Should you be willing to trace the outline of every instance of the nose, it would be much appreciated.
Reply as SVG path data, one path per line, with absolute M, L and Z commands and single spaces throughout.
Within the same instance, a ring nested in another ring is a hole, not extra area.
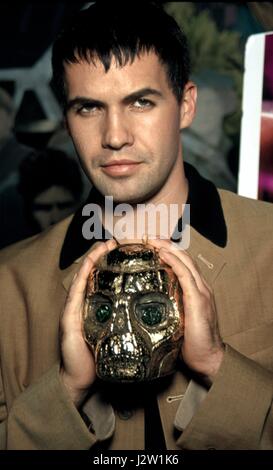
M 124 112 L 117 110 L 113 111 L 108 111 L 105 117 L 104 126 L 102 137 L 102 148 L 108 148 L 114 150 L 121 150 L 123 147 L 132 145 L 134 141 L 132 131 L 130 128 L 130 124 L 126 118 Z
M 132 331 L 132 327 L 130 317 L 129 307 L 129 303 L 127 299 L 121 298 L 123 299 L 119 299 L 115 302 L 114 309 L 114 316 L 112 325 L 112 329 L 111 333 L 115 334 L 119 334 L 119 335 L 126 332 L 130 332 Z

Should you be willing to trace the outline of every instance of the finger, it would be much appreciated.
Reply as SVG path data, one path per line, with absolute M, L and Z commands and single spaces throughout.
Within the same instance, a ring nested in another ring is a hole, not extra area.
M 183 291 L 183 295 L 188 296 L 197 295 L 195 294 L 200 294 L 196 281 L 190 269 L 174 254 L 167 250 L 161 249 L 159 253 L 161 258 L 169 265 L 170 265 L 177 277 Z
M 147 243 L 156 247 L 157 248 L 161 248 L 159 247 L 165 246 L 167 247 L 171 245 L 172 243 L 169 239 L 162 237 L 164 238 L 153 237 L 150 233 L 150 236 L 145 235 L 146 239 L 146 243 Z
M 207 283 L 205 281 L 197 265 L 187 252 L 184 251 L 186 250 L 176 249 L 174 250 L 172 244 L 169 250 L 183 262 L 191 272 L 195 280 L 199 290 L 203 293 L 205 294 L 209 294 L 208 289 Z
M 192 263 L 194 267 L 194 263 L 192 259 L 188 253 L 184 250 L 180 248 L 177 244 L 167 239 L 158 238 L 156 239 L 149 239 L 149 244 L 153 245 L 154 247 L 159 249 L 163 248 L 174 253 L 174 254 L 179 257 L 181 253 L 187 264 L 187 265 Z
M 169 240 L 158 239 L 154 240 L 149 240 L 149 243 L 159 250 L 163 249 L 168 251 L 172 253 L 184 263 L 191 272 L 193 276 L 200 291 L 205 294 L 208 295 L 211 291 L 204 279 L 198 267 L 188 253 L 184 250 L 182 250 Z
M 100 241 L 96 242 L 93 244 L 91 249 L 87 254 L 86 256 L 93 258 L 93 256 L 94 254 L 96 258 L 96 253 L 98 252 L 100 257 L 100 254 L 103 254 L 108 251 L 108 252 L 112 250 L 117 247 L 118 244 L 116 240 L 114 239 L 110 239 L 104 242 Z
M 86 258 L 83 263 L 78 273 L 74 276 L 68 295 L 64 309 L 61 322 L 63 331 L 73 331 L 74 333 L 81 330 L 81 319 L 82 311 L 84 300 L 85 294 L 84 296 L 87 281 L 90 271 L 92 267 L 92 261 L 88 258 Z
M 98 260 L 104 255 L 115 248 L 117 245 L 115 240 L 109 240 L 106 242 L 97 242 L 95 248 L 90 251 L 84 260 L 82 265 L 74 281 L 71 286 L 72 294 L 75 290 L 79 294 L 84 293 L 86 286 L 88 276 L 92 268 L 94 268 Z
M 96 244 L 96 248 L 89 253 L 84 260 L 80 269 L 77 274 L 74 278 L 71 285 L 68 296 L 67 302 L 68 303 L 72 312 L 76 307 L 81 307 L 85 297 L 85 292 L 88 279 L 89 275 L 91 271 L 95 266 L 100 257 L 104 255 L 116 247 L 116 242 L 113 240 L 109 240 L 106 242 L 100 242 Z

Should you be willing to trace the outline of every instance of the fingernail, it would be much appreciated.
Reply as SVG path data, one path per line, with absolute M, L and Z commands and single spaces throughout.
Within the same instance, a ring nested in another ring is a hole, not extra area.
M 145 233 L 142 237 L 142 240 L 143 244 L 147 244 L 148 239 L 148 235 L 146 234 Z
M 160 256 L 163 257 L 166 255 L 168 255 L 168 251 L 164 248 L 160 248 L 159 253 Z
M 115 239 L 110 239 L 112 240 L 108 240 L 106 243 L 107 248 L 109 249 L 113 248 L 117 246 L 117 243 Z

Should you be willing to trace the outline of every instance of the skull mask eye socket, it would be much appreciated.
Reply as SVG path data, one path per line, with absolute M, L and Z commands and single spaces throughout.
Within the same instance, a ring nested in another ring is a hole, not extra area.
M 148 326 L 154 326 L 159 324 L 165 316 L 165 305 L 160 303 L 153 302 L 151 303 L 145 304 L 141 304 L 136 306 L 136 311 L 137 315 L 142 322 L 143 323 Z
M 112 317 L 113 311 L 113 307 L 111 299 L 107 296 L 106 296 L 99 293 L 94 295 L 93 295 L 90 301 L 90 310 L 91 318 L 100 324 L 104 324 L 105 323 Z
M 135 315 L 138 321 L 145 327 L 149 329 L 160 328 L 166 327 L 166 324 L 168 316 L 168 312 L 170 311 L 171 307 L 169 300 L 164 294 L 156 292 L 150 292 L 138 297 L 135 302 Z
M 103 304 L 99 306 L 98 306 L 95 313 L 96 318 L 99 323 L 105 323 L 112 315 L 112 306 L 109 304 Z

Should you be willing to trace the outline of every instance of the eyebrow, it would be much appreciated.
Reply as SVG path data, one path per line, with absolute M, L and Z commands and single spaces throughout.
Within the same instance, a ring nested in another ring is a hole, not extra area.
M 154 95 L 152 96 L 162 97 L 162 93 L 161 92 L 157 90 L 152 88 L 146 87 L 147 88 L 143 88 L 132 93 L 125 97 L 124 98 L 122 101 L 125 103 L 127 103 L 138 99 L 148 95 Z
M 126 96 L 122 99 L 123 104 L 128 104 L 131 102 L 141 98 L 145 96 L 150 95 L 156 96 L 162 98 L 163 96 L 161 92 L 157 90 L 152 88 L 147 87 L 136 91 Z M 68 111 L 75 106 L 80 105 L 89 105 L 101 107 L 105 106 L 104 102 L 90 97 L 78 96 L 68 101 L 66 107 L 66 111 Z

